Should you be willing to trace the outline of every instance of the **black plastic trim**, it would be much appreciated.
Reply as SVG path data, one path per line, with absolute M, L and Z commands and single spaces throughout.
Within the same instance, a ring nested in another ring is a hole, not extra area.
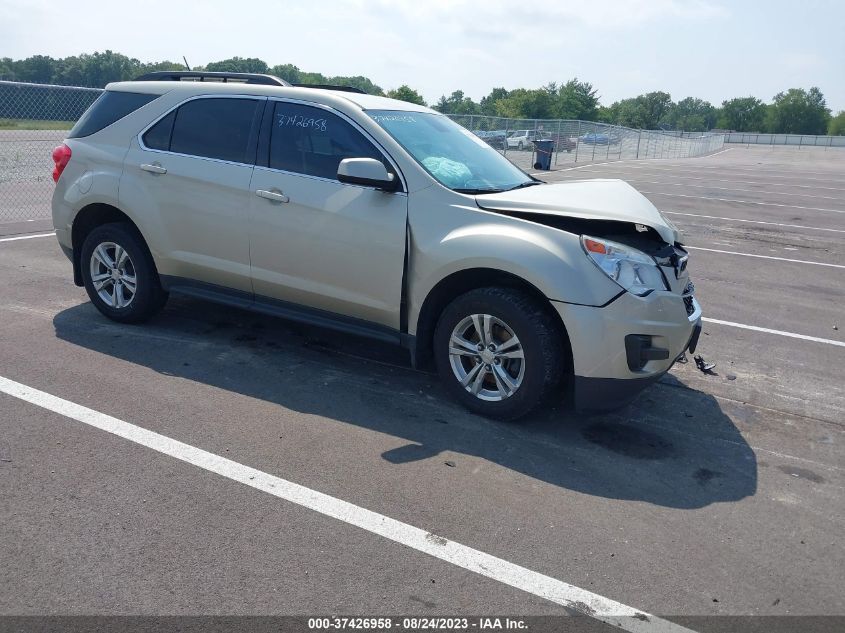
M 337 91 L 361 94 L 369 94 L 365 91 L 356 87 L 331 84 L 304 84 L 298 83 L 296 84 L 291 84 L 293 87 L 317 89 Z
M 174 81 L 193 80 L 202 82 L 208 79 L 226 83 L 230 80 L 240 83 L 291 87 L 290 83 L 280 78 L 271 75 L 254 73 L 199 71 L 155 71 L 137 77 L 131 81 Z
M 666 372 L 661 372 L 651 376 L 628 379 L 599 378 L 575 376 L 573 381 L 574 397 L 574 406 L 577 411 L 609 411 L 625 405 L 635 398 L 641 391 L 661 378 Z
M 386 326 L 322 310 L 233 289 L 179 277 L 161 275 L 162 286 L 169 292 L 181 294 L 255 312 L 368 338 L 405 346 L 413 344 L 413 337 Z

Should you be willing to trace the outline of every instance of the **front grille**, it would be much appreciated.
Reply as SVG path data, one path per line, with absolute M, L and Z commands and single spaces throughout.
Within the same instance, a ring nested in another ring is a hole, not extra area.
M 693 282 L 689 281 L 683 292 L 683 298 L 687 315 L 690 316 L 695 312 L 695 307 L 693 301 L 693 295 L 695 288 Z

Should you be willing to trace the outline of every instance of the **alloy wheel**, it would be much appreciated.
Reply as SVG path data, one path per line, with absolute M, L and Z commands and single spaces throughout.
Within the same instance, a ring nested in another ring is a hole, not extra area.
M 522 345 L 513 330 L 503 320 L 488 314 L 473 314 L 463 319 L 455 326 L 450 337 L 449 352 L 449 359 L 453 375 L 467 391 L 479 399 L 487 401 L 499 401 L 509 398 L 519 389 L 525 375 L 525 361 Z

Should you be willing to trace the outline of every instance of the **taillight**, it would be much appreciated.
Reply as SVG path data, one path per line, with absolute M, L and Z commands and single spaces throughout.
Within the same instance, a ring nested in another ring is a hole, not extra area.
M 72 154 L 70 147 L 63 143 L 62 145 L 58 146 L 53 150 L 52 155 L 55 165 L 52 175 L 54 182 L 57 182 L 70 159 Z

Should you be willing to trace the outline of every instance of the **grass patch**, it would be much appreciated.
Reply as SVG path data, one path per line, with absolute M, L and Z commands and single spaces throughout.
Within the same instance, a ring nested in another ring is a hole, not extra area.
M 69 130 L 74 125 L 74 121 L 60 121 L 38 120 L 16 119 L 0 119 L 0 130 Z

